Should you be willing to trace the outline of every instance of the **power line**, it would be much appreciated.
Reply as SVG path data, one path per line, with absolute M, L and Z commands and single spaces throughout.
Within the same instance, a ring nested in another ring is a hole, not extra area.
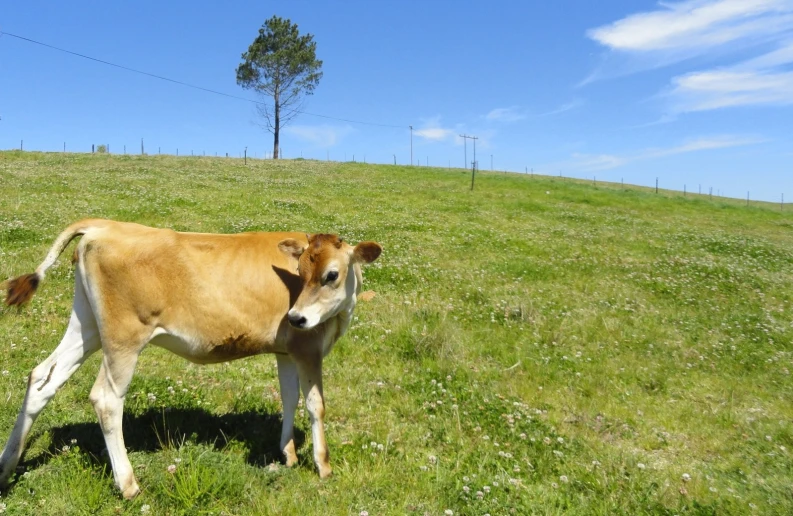
M 61 48 L 28 38 L 14 34 L 0 31 L 0 36 L 8 36 L 52 49 L 58 51 L 103 64 L 168 82 L 214 94 L 248 102 L 259 105 L 265 105 L 265 103 L 243 97 L 222 92 L 173 79 L 132 68 L 107 61 L 82 54 Z M 406 126 L 368 122 L 329 116 L 297 110 L 298 113 L 311 116 L 351 123 L 392 128 L 408 128 Z

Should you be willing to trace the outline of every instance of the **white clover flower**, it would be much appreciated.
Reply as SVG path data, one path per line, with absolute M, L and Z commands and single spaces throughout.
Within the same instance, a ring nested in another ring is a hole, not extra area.
M 177 466 L 174 464 L 172 464 L 167 467 L 167 472 L 172 474 L 176 472 Z
M 685 482 L 689 482 L 691 480 L 691 476 L 687 473 L 684 473 L 682 476 L 682 480 Z
M 568 477 L 565 475 L 561 475 L 559 479 L 562 483 L 568 483 L 569 481 Z

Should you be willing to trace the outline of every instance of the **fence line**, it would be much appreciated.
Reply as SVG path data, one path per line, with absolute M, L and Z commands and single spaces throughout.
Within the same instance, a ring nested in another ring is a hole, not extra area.
M 265 151 L 263 156 L 259 157 L 257 151 L 250 155 L 247 146 L 238 152 L 237 158 L 243 159 L 246 164 L 248 159 L 255 160 L 271 160 L 273 153 Z M 536 177 L 541 179 L 546 178 L 550 179 L 569 180 L 585 183 L 590 180 L 569 176 L 564 176 L 560 169 L 558 176 L 537 174 Z M 688 193 L 687 184 L 683 184 L 682 196 L 687 199 L 689 194 L 701 197 L 707 196 L 709 200 L 713 200 L 713 187 L 709 187 L 708 194 L 702 194 L 702 184 L 698 185 L 698 194 Z M 523 171 L 516 172 L 505 169 L 501 171 L 490 169 L 491 174 L 500 172 L 535 178 L 534 169 L 526 166 Z M 110 144 L 92 144 L 90 153 L 112 155 Z M 392 154 L 394 166 L 414 166 L 422 168 L 429 168 L 429 156 L 425 157 L 425 166 L 418 157 L 415 164 L 402 165 L 398 164 L 396 154 Z M 141 138 L 139 153 L 127 153 L 126 145 L 123 145 L 123 152 L 114 155 L 137 155 L 149 156 L 154 155 L 145 152 L 144 138 Z M 628 185 L 629 189 L 640 189 L 645 188 L 659 195 L 659 178 L 656 177 L 655 186 Z M 330 159 L 330 152 L 326 151 L 325 161 L 337 163 L 357 163 L 354 153 L 348 162 L 346 150 L 343 161 Z M 318 158 L 304 158 L 301 149 L 299 157 L 291 158 L 285 157 L 284 148 L 279 146 L 279 159 L 313 159 L 317 161 L 322 161 Z M 162 146 L 157 146 L 157 155 L 181 157 L 186 157 L 179 152 L 179 148 L 175 148 L 175 154 L 162 153 Z M 41 152 L 58 152 L 78 154 L 81 152 L 70 150 L 65 140 L 61 151 L 37 151 Z M 599 184 L 596 176 L 592 176 L 592 186 L 596 188 L 600 185 L 607 186 L 614 183 L 602 180 Z M 750 192 L 747 191 L 746 204 L 747 208 L 751 203 L 760 204 L 774 204 L 769 201 L 750 201 Z M 452 167 L 449 159 L 447 167 L 431 167 L 436 169 L 443 168 L 450 170 L 470 170 L 470 168 Z M 716 198 L 741 202 L 740 198 L 720 196 L 720 190 L 717 189 Z M 225 152 L 221 156 L 216 150 L 214 157 L 235 158 L 232 153 Z M 782 212 L 785 206 L 784 193 L 781 193 L 779 205 Z M 620 188 L 622 192 L 626 190 L 624 178 L 620 178 Z M 19 151 L 25 151 L 24 140 L 20 139 Z M 206 157 L 206 151 L 202 150 L 198 157 Z M 196 157 L 195 151 L 191 148 L 190 157 Z M 666 189 L 664 191 L 669 193 L 682 191 Z M 363 163 L 366 164 L 366 154 L 363 154 Z M 393 165 L 389 163 L 379 163 L 385 165 Z M 27 152 L 38 152 L 32 149 Z M 477 172 L 481 172 L 477 166 Z

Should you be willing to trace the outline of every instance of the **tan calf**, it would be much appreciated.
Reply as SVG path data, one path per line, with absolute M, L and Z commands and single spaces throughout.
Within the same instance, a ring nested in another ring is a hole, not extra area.
M 334 235 L 291 233 L 249 233 L 232 235 L 181 233 L 128 223 L 94 219 L 74 223 L 61 234 L 35 273 L 4 282 L 0 287 L 8 289 L 6 304 L 19 306 L 30 299 L 44 275 L 73 238 L 82 235 L 76 251 L 75 294 L 70 323 L 62 340 L 52 354 L 31 372 L 22 408 L 0 459 L 0 484 L 6 483 L 18 464 L 31 424 L 62 385 L 92 353 L 102 348 L 103 358 L 98 377 L 90 393 L 106 443 L 116 484 L 128 500 L 140 491 L 127 455 L 122 432 L 123 403 L 141 350 L 149 341 L 196 363 L 216 363 L 264 353 L 276 353 L 283 408 L 281 447 L 288 467 L 297 462 L 292 426 L 301 388 L 310 414 L 315 463 L 322 478 L 331 474 L 323 421 L 325 411 L 322 384 L 322 360 L 349 325 L 362 282 L 360 264 L 373 262 L 383 250 L 376 242 L 362 242 L 353 247 Z

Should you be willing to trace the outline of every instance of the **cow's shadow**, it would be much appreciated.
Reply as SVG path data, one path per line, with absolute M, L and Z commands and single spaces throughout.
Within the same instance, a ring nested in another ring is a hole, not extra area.
M 125 414 L 123 424 L 125 446 L 129 452 L 152 452 L 168 448 L 177 448 L 184 442 L 210 445 L 220 450 L 230 443 L 242 443 L 248 452 L 246 460 L 250 465 L 262 466 L 282 459 L 280 448 L 281 416 L 261 411 L 249 411 L 216 415 L 199 408 L 174 408 L 170 409 L 151 409 L 139 414 Z M 76 445 L 98 464 L 109 464 L 104 439 L 98 421 L 69 424 L 50 428 L 46 430 L 51 436 L 51 443 L 47 451 L 20 463 L 20 470 L 31 470 L 49 462 L 54 455 L 61 452 L 64 446 Z M 295 427 L 295 444 L 297 448 L 305 442 L 305 433 Z

